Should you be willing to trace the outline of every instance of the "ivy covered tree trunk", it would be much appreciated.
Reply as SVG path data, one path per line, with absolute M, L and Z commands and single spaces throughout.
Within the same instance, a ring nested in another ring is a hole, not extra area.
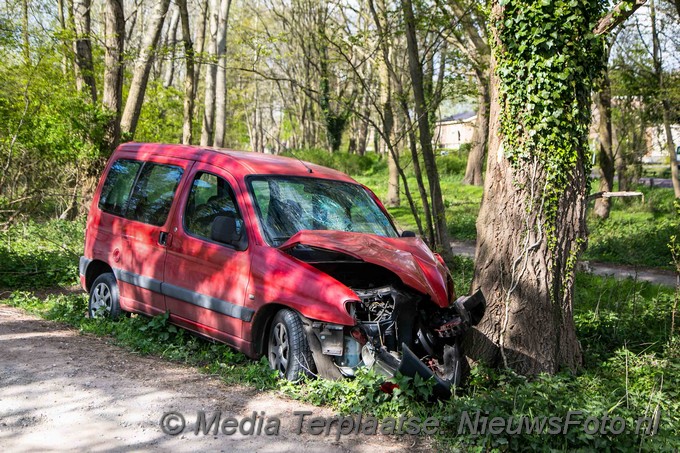
M 511 0 L 492 4 L 491 29 L 493 50 L 490 119 L 490 138 L 484 196 L 477 224 L 477 255 L 473 289 L 482 288 L 488 303 L 486 315 L 470 339 L 468 354 L 493 366 L 506 366 L 523 374 L 554 373 L 563 368 L 574 370 L 581 365 L 582 355 L 576 335 L 573 314 L 574 265 L 586 241 L 585 215 L 590 168 L 587 136 L 590 119 L 590 84 L 600 65 L 600 44 L 592 33 L 599 15 L 599 3 L 593 0 L 539 2 Z

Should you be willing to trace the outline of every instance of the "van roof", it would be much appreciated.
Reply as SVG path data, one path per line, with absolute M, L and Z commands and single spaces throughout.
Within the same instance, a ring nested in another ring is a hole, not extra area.
M 181 158 L 214 164 L 230 172 L 235 176 L 243 177 L 249 175 L 267 175 L 310 176 L 344 181 L 348 182 L 357 183 L 354 179 L 339 171 L 293 158 L 246 151 L 237 151 L 219 148 L 173 144 L 145 143 L 130 142 L 120 145 L 116 152 L 133 152 L 141 159 L 147 154 Z M 312 169 L 311 175 L 308 169 Z

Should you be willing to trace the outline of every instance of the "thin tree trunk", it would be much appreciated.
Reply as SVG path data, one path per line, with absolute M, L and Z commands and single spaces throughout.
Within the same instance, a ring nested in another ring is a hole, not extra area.
M 670 103 L 667 98 L 665 91 L 665 80 L 663 71 L 662 58 L 659 42 L 659 37 L 657 27 L 655 1 L 650 0 L 650 15 L 652 32 L 653 54 L 654 68 L 658 83 L 659 90 L 661 94 L 661 101 L 662 113 L 666 138 L 666 146 L 670 156 L 671 176 L 675 197 L 680 199 L 680 181 L 678 171 L 677 157 L 670 124 Z
M 215 130 L 213 146 L 218 147 L 223 147 L 224 143 L 226 127 L 226 104 L 227 100 L 226 71 L 227 58 L 226 53 L 226 45 L 229 14 L 231 4 L 231 0 L 221 0 L 220 6 L 217 41 L 217 47 L 218 63 L 216 79 L 215 114 Z
M 594 96 L 599 116 L 598 126 L 599 144 L 598 157 L 600 172 L 599 192 L 605 192 L 614 190 L 615 160 L 613 149 L 611 114 L 611 86 L 606 65 L 603 71 L 600 91 Z M 596 216 L 602 219 L 608 218 L 610 211 L 611 203 L 609 198 L 603 197 L 596 200 L 594 206 L 593 211 Z
M 58 12 L 58 19 L 59 21 L 60 31 L 64 36 L 66 29 L 66 20 L 64 8 L 65 8 L 64 1 L 62 0 L 58 0 L 58 6 L 57 4 Z M 64 46 L 62 58 L 61 62 L 63 75 L 66 76 L 68 73 L 68 59 L 67 52 L 68 46 L 65 38 L 62 38 Z
M 165 72 L 163 80 L 163 87 L 166 88 L 172 86 L 174 80 L 177 34 L 180 18 L 180 10 L 179 7 L 173 11 L 167 32 L 167 36 L 166 43 L 163 50 L 163 54 L 166 55 L 163 59 L 166 61 Z
M 102 103 L 104 108 L 110 116 L 105 130 L 104 141 L 102 148 L 105 156 L 109 156 L 118 145 L 120 141 L 121 132 L 120 125 L 122 105 L 122 94 L 124 69 L 123 62 L 125 31 L 125 24 L 123 0 L 106 0 L 106 17 L 105 58 L 104 82 Z
M 488 75 L 477 71 L 477 77 L 479 94 L 478 99 L 478 107 L 475 128 L 472 141 L 472 147 L 468 156 L 466 170 L 463 183 L 478 186 L 483 185 L 483 164 L 486 153 L 486 147 L 488 138 L 489 116 L 488 110 L 489 98 L 489 93 L 488 88 L 489 80 Z
M 412 159 L 412 163 L 414 168 L 414 172 L 425 217 L 426 227 L 426 241 L 430 246 L 434 246 L 434 236 L 435 238 L 434 226 L 432 220 L 432 214 L 426 188 L 423 179 L 417 147 L 417 139 L 405 100 L 402 106 L 404 110 L 404 115 L 407 121 L 409 145 Z
M 398 161 L 397 163 L 398 155 L 397 149 L 394 149 L 394 114 L 392 104 L 391 82 L 388 70 L 389 58 L 389 53 L 384 56 L 387 61 L 382 61 L 379 66 L 380 88 L 380 106 L 382 111 L 383 135 L 384 138 L 383 143 L 388 162 L 388 187 L 386 205 L 389 207 L 396 207 L 400 206 L 399 182 Z
M 210 0 L 209 14 L 210 18 L 210 32 L 208 46 L 208 54 L 211 61 L 208 66 L 206 73 L 204 103 L 204 111 L 202 123 L 201 146 L 209 146 L 213 143 L 213 139 L 215 108 L 215 95 L 217 68 L 215 60 L 217 51 L 217 36 L 219 13 L 217 0 Z
M 369 95 L 365 94 L 363 99 L 362 110 L 362 115 L 360 120 L 359 129 L 357 137 L 357 154 L 361 156 L 365 154 L 366 150 L 368 137 L 369 133 L 369 122 L 367 119 L 370 114 L 370 108 Z
M 97 102 L 97 92 L 95 82 L 90 33 L 91 35 L 91 0 L 75 0 L 74 5 L 75 33 L 76 33 L 75 48 L 77 71 L 77 87 L 80 92 L 88 93 L 93 103 Z
M 193 95 L 194 99 L 197 97 L 198 85 L 200 79 L 202 66 L 204 65 L 205 58 L 203 54 L 205 46 L 206 25 L 208 14 L 208 0 L 202 0 L 200 4 L 200 12 L 196 23 L 195 44 L 195 57 L 197 57 L 195 68 Z
M 191 30 L 187 5 L 187 0 L 178 0 L 178 7 L 180 11 L 182 30 L 182 36 L 185 56 L 186 72 L 184 83 L 183 125 L 182 144 L 191 144 L 192 138 L 192 128 L 194 105 L 195 67 L 193 45 L 191 39 Z
M 26 65 L 30 65 L 30 43 L 29 38 L 30 34 L 29 29 L 29 21 L 28 0 L 22 0 L 22 31 L 23 47 L 24 61 Z
M 121 131 L 133 138 L 136 129 L 144 98 L 146 88 L 155 50 L 163 27 L 164 20 L 168 10 L 170 0 L 159 0 L 150 25 L 143 38 L 139 56 L 135 65 L 133 76 L 121 121 Z
M 412 85 L 415 103 L 415 111 L 419 128 L 421 148 L 426 172 L 428 179 L 432 204 L 432 214 L 435 231 L 435 244 L 443 258 L 449 261 L 453 259 L 450 243 L 441 188 L 433 150 L 429 121 L 424 89 L 423 70 L 419 55 L 412 0 L 401 0 L 406 28 L 407 51 Z

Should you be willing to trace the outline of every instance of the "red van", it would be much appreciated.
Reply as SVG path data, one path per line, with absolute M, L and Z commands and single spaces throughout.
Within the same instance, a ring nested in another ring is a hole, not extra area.
M 374 367 L 389 375 L 399 371 L 407 375 L 436 376 L 442 393 L 459 381 L 466 364 L 460 346 L 462 334 L 483 317 L 485 304 L 481 292 L 469 297 L 455 298 L 452 279 L 441 258 L 412 233 L 399 234 L 385 208 L 371 191 L 343 173 L 295 159 L 255 153 L 176 145 L 129 143 L 120 146 L 111 157 L 98 186 L 88 218 L 84 254 L 79 263 L 82 286 L 89 292 L 89 316 L 117 317 L 123 312 L 134 312 L 152 316 L 169 312 L 169 321 L 188 330 L 225 343 L 254 358 L 266 354 L 273 369 L 290 380 L 311 373 L 328 378 L 351 377 L 359 366 Z

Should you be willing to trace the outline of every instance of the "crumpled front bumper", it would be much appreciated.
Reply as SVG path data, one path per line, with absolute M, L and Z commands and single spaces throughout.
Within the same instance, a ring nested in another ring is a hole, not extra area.
M 417 374 L 424 380 L 434 379 L 433 397 L 439 399 L 448 399 L 452 396 L 451 387 L 461 384 L 463 373 L 462 367 L 457 367 L 451 380 L 445 380 L 436 375 L 406 344 L 402 343 L 402 356 L 400 360 L 383 348 L 375 354 L 375 362 L 374 366 L 379 371 L 388 376 L 393 376 L 397 373 L 414 378 Z M 486 301 L 481 291 L 479 290 L 470 296 L 462 296 L 454 302 L 459 313 L 468 328 L 479 323 L 483 317 L 486 307 Z M 465 359 L 458 342 L 450 348 L 451 359 L 455 363 L 462 363 Z

